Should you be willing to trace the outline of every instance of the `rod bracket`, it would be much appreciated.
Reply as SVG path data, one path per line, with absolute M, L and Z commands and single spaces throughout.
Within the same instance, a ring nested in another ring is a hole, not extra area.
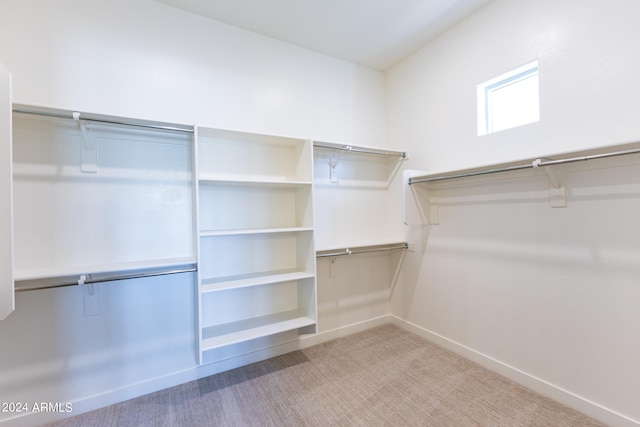
M 550 206 L 554 208 L 567 207 L 566 194 L 566 188 L 563 181 L 560 176 L 560 175 L 553 165 L 543 165 L 543 159 L 539 158 L 534 160 L 532 164 L 533 168 L 537 168 L 542 167 L 548 177 L 550 186 L 549 193 L 549 198 Z
M 81 119 L 81 116 L 79 112 L 72 112 L 73 119 L 79 124 L 82 138 L 81 151 L 81 171 L 85 173 L 97 173 L 97 148 L 95 142 L 89 138 L 86 126 L 86 121 Z
M 95 295 L 95 289 L 93 284 L 91 283 L 86 283 L 87 278 L 87 274 L 81 274 L 79 277 L 78 282 L 77 282 L 79 286 L 87 286 L 90 297 Z
M 330 182 L 333 183 L 338 183 L 339 181 L 337 173 L 337 166 L 341 159 L 341 155 L 335 156 L 337 155 L 333 154 L 327 159 L 326 160 L 329 166 L 329 172 Z

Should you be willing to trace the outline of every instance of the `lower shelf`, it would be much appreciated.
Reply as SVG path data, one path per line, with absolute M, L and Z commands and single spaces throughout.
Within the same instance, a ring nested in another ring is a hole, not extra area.
M 225 324 L 207 327 L 202 330 L 202 343 L 201 350 L 205 351 L 232 344 L 296 329 L 313 325 L 317 322 L 298 310 L 287 311 Z

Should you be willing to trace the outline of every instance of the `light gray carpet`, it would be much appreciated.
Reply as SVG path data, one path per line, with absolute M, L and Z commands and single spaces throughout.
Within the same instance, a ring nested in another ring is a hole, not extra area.
M 141 397 L 52 424 L 53 426 L 330 426 L 602 426 L 598 422 L 534 393 L 417 336 L 391 325 L 386 325 L 363 332 Z

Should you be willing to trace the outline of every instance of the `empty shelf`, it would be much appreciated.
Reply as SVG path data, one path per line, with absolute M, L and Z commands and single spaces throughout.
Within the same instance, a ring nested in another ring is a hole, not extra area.
M 228 345 L 233 344 L 300 328 L 316 324 L 315 320 L 302 313 L 298 310 L 287 311 L 225 324 L 207 327 L 202 330 L 202 350 L 205 351 Z
M 299 232 L 312 231 L 314 228 L 304 227 L 284 227 L 282 228 L 267 228 L 245 229 L 223 230 L 217 230 L 201 231 L 199 236 L 203 237 L 232 236 L 241 235 L 266 234 L 281 233 L 286 233 Z
M 226 278 L 208 279 L 202 281 L 202 292 L 210 292 L 256 286 L 287 282 L 315 278 L 312 273 L 297 272 L 265 273 L 250 274 L 239 276 L 235 276 Z

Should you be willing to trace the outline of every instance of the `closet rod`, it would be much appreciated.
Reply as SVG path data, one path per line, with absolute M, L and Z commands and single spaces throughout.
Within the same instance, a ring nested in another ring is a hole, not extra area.
M 413 184 L 446 180 L 451 179 L 476 176 L 502 172 L 534 168 L 586 161 L 611 157 L 621 156 L 640 153 L 640 149 L 630 149 L 605 153 L 554 160 L 543 160 L 539 158 L 530 163 L 508 167 L 488 169 L 465 173 L 430 177 L 426 176 L 420 177 L 414 177 L 409 179 L 409 185 Z
M 81 113 L 80 116 L 80 120 L 92 122 L 130 126 L 139 127 L 160 130 L 181 132 L 190 133 L 194 132 L 193 128 L 188 126 L 180 127 L 182 126 L 172 126 L 159 124 L 143 123 L 121 120 L 109 119 L 86 116 Z M 72 113 L 68 114 L 46 111 L 31 110 L 23 108 L 14 108 L 12 112 L 17 113 L 42 116 L 56 118 L 68 119 L 73 120 L 74 118 Z
M 403 243 L 393 246 L 389 246 L 380 248 L 364 249 L 357 249 L 353 250 L 347 247 L 344 251 L 337 252 L 333 252 L 324 254 L 317 254 L 316 257 L 318 258 L 339 256 L 357 254 L 377 252 L 404 249 L 408 248 L 408 243 Z
M 327 143 L 323 143 L 318 141 L 313 142 L 314 147 L 330 149 L 337 150 L 348 151 L 358 153 L 372 154 L 376 155 L 391 156 L 406 158 L 407 156 L 406 152 L 395 152 L 378 149 L 369 148 L 353 146 L 349 145 L 335 145 Z
M 116 274 L 108 276 L 102 276 L 94 278 L 91 278 L 91 274 L 87 274 L 85 279 L 83 281 L 81 276 L 76 282 L 65 282 L 53 284 L 49 284 L 29 286 L 16 286 L 15 291 L 18 292 L 57 288 L 84 284 L 89 285 L 131 279 L 144 278 L 192 272 L 197 271 L 197 267 L 194 265 L 183 268 L 172 268 L 168 270 L 163 270 L 147 272 L 120 274 Z

